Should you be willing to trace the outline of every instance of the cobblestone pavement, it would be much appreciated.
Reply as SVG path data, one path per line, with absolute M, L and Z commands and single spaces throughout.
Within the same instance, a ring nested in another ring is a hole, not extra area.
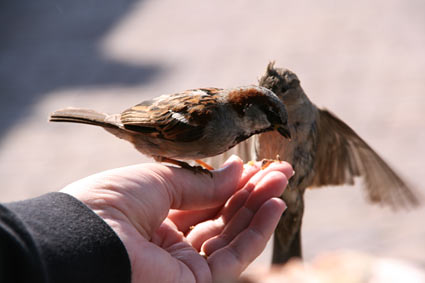
M 183 1 L 121 1 L 79 0 L 37 1 L 23 0 L 1 2 L 0 10 L 0 201 L 8 201 L 22 199 L 57 190 L 74 180 L 105 169 L 148 161 L 130 146 L 99 129 L 84 126 L 46 123 L 48 114 L 59 107 L 74 106 L 93 108 L 107 112 L 118 112 L 149 97 L 190 88 L 211 86 L 226 87 L 255 83 L 270 60 L 276 60 L 276 65 L 288 67 L 299 75 L 304 88 L 314 102 L 331 110 L 347 122 L 387 160 L 416 188 L 425 195 L 422 183 L 425 136 L 425 2 L 420 0 L 336 1 L 228 1 L 222 0 L 203 2 L 193 0 Z M 425 208 L 395 214 L 388 210 L 366 204 L 359 186 L 308 191 L 306 195 L 307 206 L 303 229 L 304 254 L 307 260 L 325 250 L 354 249 L 382 256 L 390 256 L 409 260 L 425 268 Z M 266 253 L 259 258 L 259 263 L 266 263 L 270 254 Z

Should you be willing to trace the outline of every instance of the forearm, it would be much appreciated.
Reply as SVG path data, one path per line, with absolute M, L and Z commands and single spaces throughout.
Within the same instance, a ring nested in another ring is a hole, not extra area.
M 37 198 L 24 201 L 0 205 L 0 282 L 130 282 L 131 274 L 129 258 L 124 246 L 118 237 L 104 221 L 82 203 L 69 195 L 61 193 L 50 193 Z

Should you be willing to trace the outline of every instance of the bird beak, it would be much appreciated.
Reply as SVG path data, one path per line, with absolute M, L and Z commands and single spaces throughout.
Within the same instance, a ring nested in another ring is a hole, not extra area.
M 281 125 L 277 125 L 276 128 L 277 131 L 284 137 L 290 140 L 291 139 L 291 135 L 289 129 L 285 127 L 284 127 Z

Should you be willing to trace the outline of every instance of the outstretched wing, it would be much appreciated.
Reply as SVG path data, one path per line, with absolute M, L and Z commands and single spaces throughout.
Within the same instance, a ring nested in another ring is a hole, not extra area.
M 346 124 L 334 115 L 326 110 L 319 110 L 320 121 L 319 122 L 319 134 L 318 147 L 316 155 L 315 170 L 315 174 L 312 187 L 318 186 L 331 185 L 354 184 L 354 177 L 364 177 L 364 183 L 369 200 L 373 202 L 389 205 L 394 208 L 415 206 L 419 204 L 418 199 L 408 186 L 370 146 L 361 138 Z
M 159 138 L 180 142 L 190 142 L 199 139 L 203 134 L 204 125 L 210 120 L 216 104 L 216 94 L 220 89 L 209 89 L 211 93 L 207 92 L 206 90 L 192 90 L 172 95 L 161 96 L 156 99 L 143 102 L 121 113 L 121 121 L 125 129 L 155 136 Z

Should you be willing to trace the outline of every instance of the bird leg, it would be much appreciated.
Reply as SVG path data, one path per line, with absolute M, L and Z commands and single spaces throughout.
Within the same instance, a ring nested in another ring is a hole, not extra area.
M 210 175 L 210 177 L 213 177 L 212 172 L 208 169 L 204 169 L 203 167 L 199 166 L 192 166 L 185 162 L 161 156 L 153 156 L 154 159 L 158 162 L 164 162 L 180 166 L 182 168 L 188 169 L 196 174 L 198 173 L 202 173 Z M 209 168 L 213 168 L 212 167 L 205 163 L 205 164 L 209 166 Z
M 285 246 L 286 241 L 282 241 L 278 234 L 274 234 L 273 248 L 272 259 L 272 265 L 281 265 L 287 263 L 290 259 L 297 258 L 302 259 L 301 232 L 301 226 L 295 233 L 291 242 Z
M 287 205 L 287 209 L 282 215 L 274 234 L 274 243 L 272 261 L 273 264 L 284 264 L 292 258 L 302 258 L 301 231 L 302 220 L 304 209 L 304 204 L 303 191 L 297 189 L 297 187 L 293 185 L 293 179 L 291 179 L 288 186 L 285 190 L 281 197 Z
M 210 165 L 203 161 L 198 159 L 196 159 L 195 162 L 202 166 L 204 168 L 208 170 L 214 170 L 214 168 Z

